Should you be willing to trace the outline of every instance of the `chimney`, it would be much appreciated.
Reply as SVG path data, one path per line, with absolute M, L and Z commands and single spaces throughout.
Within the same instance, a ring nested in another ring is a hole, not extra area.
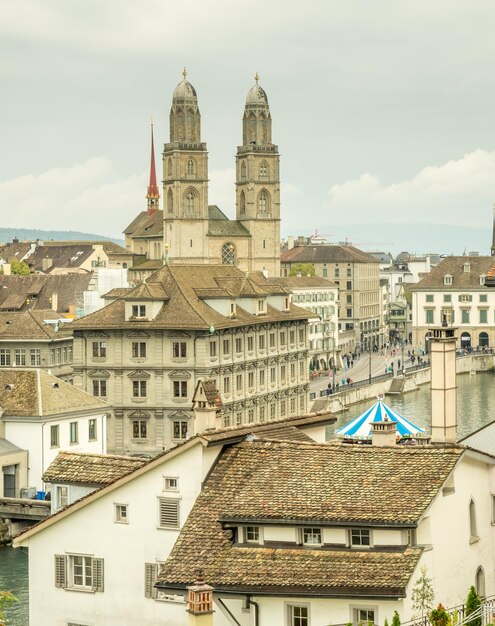
M 203 573 L 200 569 L 197 573 L 196 581 L 194 585 L 187 587 L 188 593 L 187 611 L 189 614 L 188 626 L 213 626 L 213 588 L 205 583 Z
M 2 265 L 3 273 L 4 277 L 5 276 L 11 275 L 11 265 L 10 263 L 6 263 Z
M 48 258 L 43 258 L 42 261 L 42 272 L 46 272 L 47 271 L 52 267 L 53 263 L 52 259 Z
M 293 248 L 294 246 L 294 237 L 292 236 L 288 236 L 287 241 L 287 249 L 289 250 Z
M 455 443 L 457 438 L 456 376 L 456 347 L 455 328 L 451 326 L 443 326 L 430 329 L 431 335 L 429 339 L 429 343 L 431 370 L 431 396 L 432 418 L 432 443 Z
M 57 311 L 58 311 L 58 293 L 56 292 L 52 292 L 51 299 L 50 298 L 51 306 L 52 310 Z
M 216 430 L 217 413 L 222 409 L 222 401 L 214 380 L 199 380 L 193 395 L 194 427 L 194 434 L 209 430 Z
M 383 420 L 381 421 L 376 421 L 371 423 L 372 446 L 382 447 L 387 446 L 395 446 L 397 441 L 397 433 L 396 422 L 389 420 Z

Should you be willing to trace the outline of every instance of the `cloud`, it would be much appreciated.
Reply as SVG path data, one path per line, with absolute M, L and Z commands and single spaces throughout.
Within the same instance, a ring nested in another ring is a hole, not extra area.
M 329 189 L 327 202 L 334 224 L 346 224 L 368 222 L 382 222 L 405 223 L 410 222 L 443 223 L 455 225 L 478 226 L 486 225 L 487 211 L 495 199 L 495 151 L 490 152 L 479 149 L 464 155 L 460 160 L 452 160 L 442 165 L 425 167 L 411 179 L 388 185 L 384 185 L 377 177 L 367 172 L 357 179 L 334 185 Z
M 37 175 L 26 175 L 0 182 L 0 208 L 2 215 L 2 226 L 63 230 L 77 230 L 105 235 L 119 236 L 122 231 L 138 212 L 145 209 L 146 174 L 134 175 L 126 178 L 121 176 L 107 157 L 99 156 L 68 167 L 57 167 Z

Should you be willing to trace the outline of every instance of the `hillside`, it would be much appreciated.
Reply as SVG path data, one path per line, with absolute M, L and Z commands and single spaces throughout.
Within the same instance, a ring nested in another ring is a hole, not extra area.
M 65 241 L 89 241 L 97 240 L 112 241 L 123 246 L 123 240 L 90 233 L 75 231 L 54 231 L 34 229 L 14 228 L 0 228 L 0 243 L 6 243 L 10 242 L 16 237 L 19 241 L 23 241 L 27 240 L 32 241 L 37 240 L 48 241 L 52 240 Z

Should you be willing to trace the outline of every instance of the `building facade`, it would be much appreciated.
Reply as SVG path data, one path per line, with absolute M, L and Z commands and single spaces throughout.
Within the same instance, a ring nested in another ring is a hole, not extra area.
M 192 434 L 190 409 L 193 392 L 199 379 L 215 380 L 223 402 L 224 425 L 228 426 L 267 421 L 306 413 L 308 398 L 308 367 L 307 326 L 311 313 L 292 304 L 289 290 L 279 285 L 252 279 L 233 266 L 215 265 L 176 265 L 164 267 L 144 284 L 128 291 L 108 294 L 112 302 L 107 307 L 73 323 L 74 339 L 74 385 L 106 400 L 114 407 L 114 416 L 108 428 L 108 449 L 116 453 L 156 453 L 186 439 Z
M 485 281 L 493 265 L 493 258 L 486 256 L 454 256 L 446 258 L 417 283 L 409 286 L 412 296 L 412 336 L 413 346 L 429 352 L 429 330 L 431 326 L 444 324 L 453 325 L 457 328 L 456 333 L 459 348 L 486 348 L 495 346 L 495 293 L 492 288 L 486 285 Z
M 350 245 L 337 245 L 329 244 L 309 245 L 303 244 L 284 249 L 281 255 L 281 269 L 283 277 L 288 277 L 295 264 L 313 264 L 317 276 L 331 280 L 337 285 L 339 296 L 339 335 L 340 347 L 346 351 L 365 350 L 383 346 L 384 329 L 378 261 L 370 255 Z

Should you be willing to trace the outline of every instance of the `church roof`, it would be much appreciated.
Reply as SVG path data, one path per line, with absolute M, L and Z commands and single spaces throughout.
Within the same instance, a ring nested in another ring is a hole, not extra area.
M 341 262 L 378 263 L 378 261 L 369 254 L 350 245 L 336 245 L 331 244 L 327 245 L 296 246 L 288 250 L 284 250 L 281 255 L 281 263 L 315 263 L 328 262 L 326 263 Z
M 251 236 L 249 231 L 240 221 L 234 220 L 229 220 L 225 214 L 215 205 L 209 205 L 208 209 L 209 221 L 208 236 L 212 236 L 247 237 Z
M 130 227 L 124 232 L 134 238 L 163 237 L 163 210 L 156 210 L 151 216 L 146 212 L 140 214 L 141 218 L 135 225 L 132 231 L 128 231 Z

